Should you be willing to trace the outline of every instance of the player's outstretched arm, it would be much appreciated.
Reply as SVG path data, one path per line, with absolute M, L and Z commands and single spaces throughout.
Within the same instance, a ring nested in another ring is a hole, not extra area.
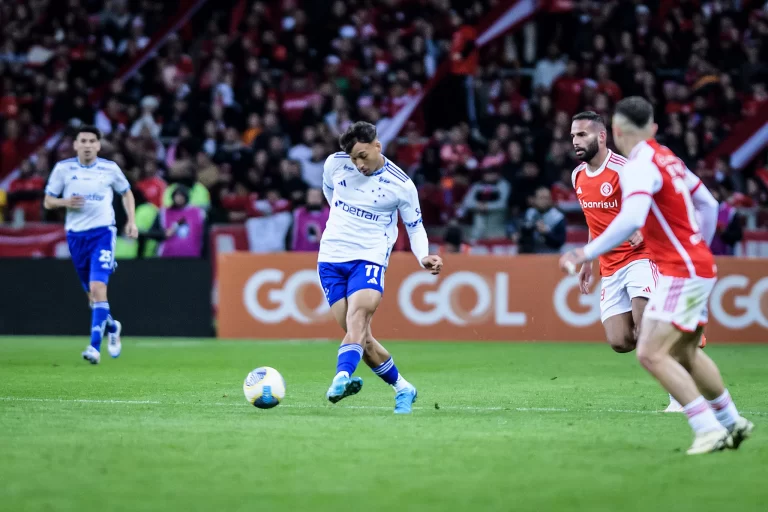
M 627 240 L 634 232 L 644 226 L 652 203 L 652 198 L 648 193 L 630 195 L 624 199 L 621 210 L 604 232 L 583 248 L 571 251 L 562 256 L 560 260 L 560 268 L 572 274 L 577 265 L 590 261 L 611 250 Z
M 135 220 L 135 198 L 131 190 L 129 189 L 122 194 L 122 203 L 127 215 L 127 220 L 125 230 L 125 235 L 131 238 L 138 238 L 138 229 Z
M 440 273 L 443 265 L 442 259 L 436 255 L 429 255 L 429 243 L 426 231 L 423 225 L 417 189 L 412 181 L 408 181 L 405 185 L 404 195 L 401 199 L 398 209 L 408 233 L 412 252 L 416 257 L 422 267 L 430 271 L 435 275 Z

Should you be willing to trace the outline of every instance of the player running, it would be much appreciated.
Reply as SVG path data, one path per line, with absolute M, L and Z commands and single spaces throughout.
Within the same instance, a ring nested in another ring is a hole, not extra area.
M 644 307 L 655 285 L 655 275 L 647 249 L 642 241 L 633 246 L 627 240 L 611 251 L 598 257 L 601 278 L 601 318 L 608 341 L 614 351 L 624 353 L 634 350 L 636 343 L 635 326 L 639 326 Z M 572 172 L 572 180 L 589 229 L 589 242 L 600 235 L 620 211 L 621 197 L 619 174 L 627 160 L 606 147 L 607 133 L 605 124 L 601 116 L 593 112 L 582 112 L 572 117 L 571 138 L 577 158 L 583 162 Z M 583 294 L 589 294 L 592 277 L 592 264 L 583 264 L 579 274 L 580 287 Z
M 583 248 L 574 250 L 562 256 L 560 266 L 564 269 L 592 260 L 617 247 L 638 229 L 643 228 L 644 240 L 660 274 L 656 289 L 652 292 L 642 321 L 637 348 L 638 360 L 683 406 L 696 438 L 687 454 L 701 454 L 739 446 L 752 432 L 754 425 L 738 414 L 715 363 L 697 346 L 708 317 L 707 302 L 716 280 L 716 266 L 708 245 L 716 228 L 717 204 L 709 192 L 677 156 L 654 140 L 657 126 L 653 121 L 653 106 L 641 97 L 628 97 L 617 103 L 612 126 L 615 144 L 629 158 L 621 173 L 622 203 L 620 212 L 603 233 Z M 701 226 L 696 217 L 698 210 Z
M 77 131 L 74 144 L 77 157 L 58 162 L 53 168 L 45 192 L 44 207 L 48 209 L 67 208 L 65 225 L 70 253 L 78 275 L 87 294 L 92 308 L 91 339 L 90 345 L 82 353 L 82 357 L 94 365 L 100 363 L 100 347 L 105 330 L 108 336 L 108 350 L 113 359 L 121 354 L 121 323 L 112 318 L 107 298 L 107 282 L 115 267 L 114 252 L 116 234 L 114 210 L 112 206 L 113 190 L 121 194 L 128 221 L 125 228 L 125 235 L 137 239 L 138 231 L 135 221 L 135 201 L 128 182 L 118 165 L 111 161 L 97 157 L 100 147 L 101 133 L 96 127 L 84 126 Z
M 327 393 L 327 399 L 333 403 L 359 392 L 363 384 L 362 378 L 352 376 L 362 358 L 371 369 L 396 391 L 394 413 L 409 414 L 417 395 L 416 388 L 403 378 L 386 349 L 373 338 L 370 327 L 372 318 L 382 298 L 385 274 L 390 254 L 397 237 L 398 210 L 408 231 L 412 250 L 421 266 L 435 274 L 440 274 L 443 264 L 439 256 L 428 254 L 428 239 L 423 225 L 416 187 L 406 174 L 382 154 L 375 126 L 365 122 L 356 122 L 339 138 L 343 152 L 328 156 L 324 166 L 323 191 L 331 207 L 330 216 L 322 236 L 318 257 L 318 273 L 326 298 L 337 321 L 346 333 L 338 352 L 336 374 Z
M 608 342 L 615 352 L 624 353 L 635 350 L 637 333 L 648 299 L 656 285 L 658 274 L 640 234 L 636 233 L 627 241 L 599 257 L 599 264 L 601 279 L 601 294 L 600 298 L 601 318 Z M 622 197 L 619 176 L 627 160 L 607 148 L 607 132 L 603 117 L 592 111 L 576 114 L 572 119 L 571 135 L 576 157 L 583 162 L 572 172 L 572 182 L 585 216 L 591 241 L 603 232 L 620 211 Z M 579 276 L 581 294 L 590 294 L 592 280 L 592 263 L 582 265 Z M 667 412 L 682 412 L 682 408 L 671 395 Z

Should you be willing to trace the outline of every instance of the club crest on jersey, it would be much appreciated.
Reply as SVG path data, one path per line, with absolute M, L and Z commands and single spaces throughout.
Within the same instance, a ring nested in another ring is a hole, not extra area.
M 609 197 L 613 192 L 613 188 L 612 184 L 608 182 L 605 182 L 601 185 L 600 190 L 601 194 L 605 197 Z

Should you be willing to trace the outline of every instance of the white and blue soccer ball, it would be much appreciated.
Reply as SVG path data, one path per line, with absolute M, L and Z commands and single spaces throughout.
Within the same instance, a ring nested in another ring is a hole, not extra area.
M 268 409 L 277 406 L 284 399 L 286 390 L 285 382 L 281 374 L 273 368 L 269 367 L 259 367 L 250 372 L 245 379 L 243 386 L 244 395 L 247 401 L 256 407 L 262 409 Z

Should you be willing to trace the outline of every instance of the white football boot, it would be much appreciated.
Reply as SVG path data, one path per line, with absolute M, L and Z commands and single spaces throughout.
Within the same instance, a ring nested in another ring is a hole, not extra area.
M 108 339 L 108 352 L 112 358 L 116 358 L 120 356 L 121 352 L 121 333 L 122 327 L 121 322 L 113 319 L 116 329 L 113 333 L 107 333 Z
M 704 454 L 723 450 L 732 446 L 732 442 L 731 433 L 724 428 L 716 430 L 697 434 L 692 445 L 687 452 L 688 455 Z
M 93 364 L 99 364 L 100 360 L 100 353 L 93 346 L 89 345 L 82 353 L 83 359 Z

